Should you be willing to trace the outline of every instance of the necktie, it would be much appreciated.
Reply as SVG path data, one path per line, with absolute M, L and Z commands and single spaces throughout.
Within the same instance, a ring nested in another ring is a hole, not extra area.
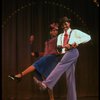
M 69 33 L 65 32 L 63 45 L 64 47 L 67 43 L 69 38 L 68 39 L 68 34 Z

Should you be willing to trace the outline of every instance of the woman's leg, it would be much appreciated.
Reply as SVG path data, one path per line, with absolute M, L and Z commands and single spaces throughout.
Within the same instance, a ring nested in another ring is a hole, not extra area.
M 30 66 L 26 69 L 20 73 L 15 75 L 15 77 L 21 78 L 31 72 L 36 70 L 36 68 L 32 65 Z

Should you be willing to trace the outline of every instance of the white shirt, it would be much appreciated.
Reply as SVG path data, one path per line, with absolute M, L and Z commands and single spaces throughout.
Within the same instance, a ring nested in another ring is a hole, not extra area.
M 73 29 L 72 32 L 71 31 L 71 29 L 70 27 L 67 31 L 68 35 L 70 34 L 70 31 L 71 33 L 70 37 L 68 44 L 70 44 L 70 45 L 74 43 L 76 43 L 78 45 L 84 43 L 85 43 L 91 40 L 91 36 L 87 34 L 86 33 L 81 31 L 77 29 Z M 57 46 L 63 46 L 64 36 L 65 32 L 60 34 L 59 33 L 57 40 Z M 65 53 L 65 48 L 63 48 L 62 51 L 62 53 Z

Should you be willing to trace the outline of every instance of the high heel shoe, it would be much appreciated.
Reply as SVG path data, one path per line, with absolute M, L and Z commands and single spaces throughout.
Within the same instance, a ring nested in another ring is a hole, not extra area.
M 20 76 L 20 78 L 13 75 L 8 75 L 9 78 L 14 81 L 20 82 L 22 78 Z

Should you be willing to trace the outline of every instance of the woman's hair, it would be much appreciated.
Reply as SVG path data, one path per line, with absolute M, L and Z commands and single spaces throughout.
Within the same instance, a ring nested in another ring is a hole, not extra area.
M 52 22 L 54 23 L 50 24 L 50 30 L 55 29 L 59 30 L 58 29 L 58 25 L 59 27 L 58 23 Z

